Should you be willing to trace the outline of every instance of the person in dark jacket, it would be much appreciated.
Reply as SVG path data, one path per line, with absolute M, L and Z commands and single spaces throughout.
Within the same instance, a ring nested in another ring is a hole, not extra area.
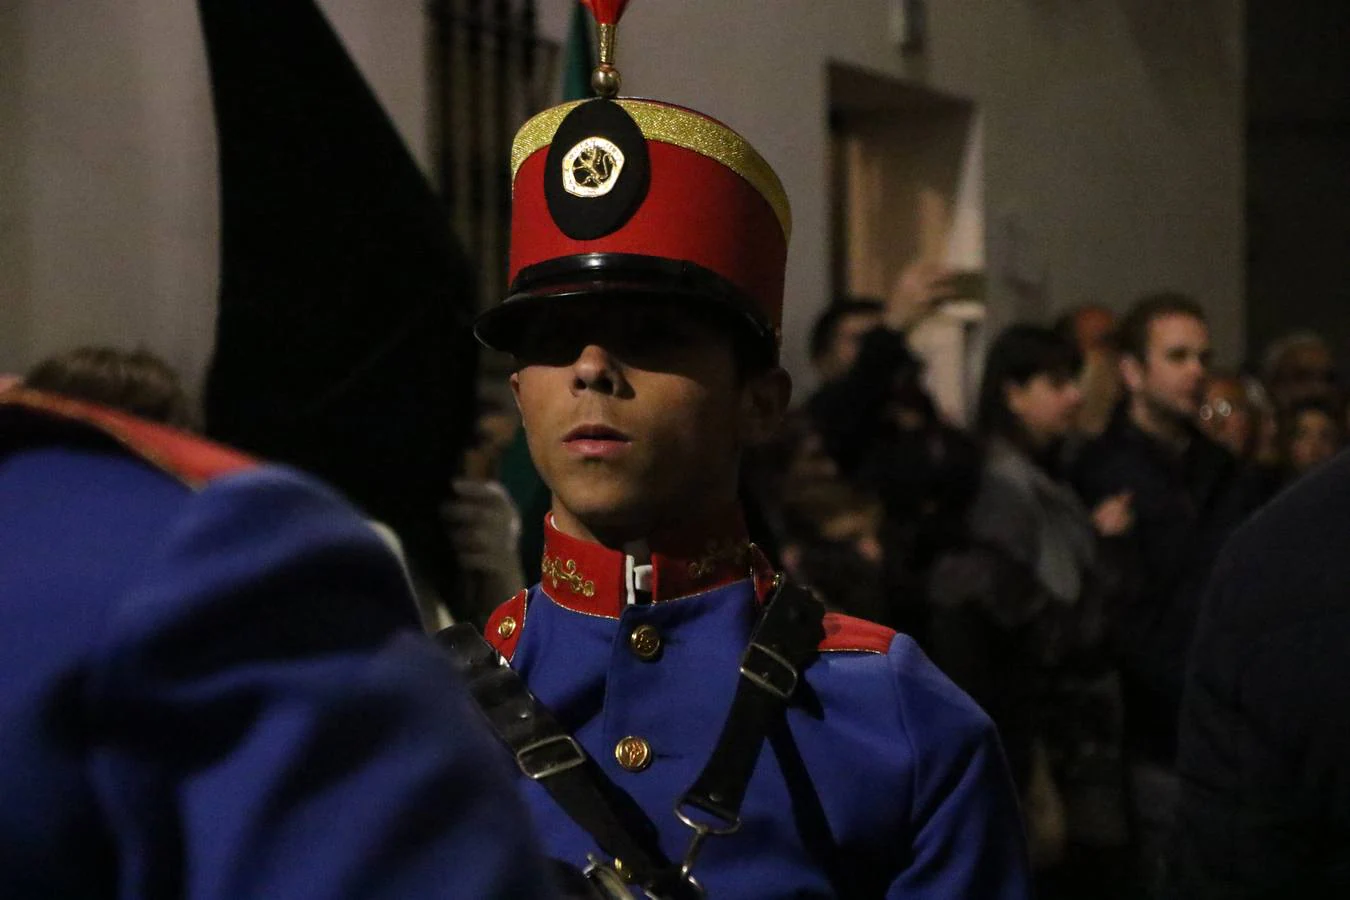
M 1071 341 L 1049 329 L 1017 324 L 1002 332 L 989 350 L 979 397 L 977 427 L 984 454 L 978 492 L 969 514 L 969 544 L 940 558 L 932 577 L 931 653 L 935 661 L 989 713 L 999 728 L 1023 797 L 1033 857 L 1065 890 L 1055 896 L 1078 896 L 1071 870 L 1091 869 L 1095 887 L 1103 865 L 1123 858 L 1126 834 L 1121 786 L 1119 680 L 1105 653 L 1105 608 L 1130 582 L 1120 551 L 1132 523 L 1129 494 L 1105 499 L 1091 514 L 1056 471 L 1057 448 L 1073 430 L 1082 397 L 1077 379 L 1082 360 Z
M 1182 786 L 1170 893 L 1179 900 L 1244 900 L 1350 898 L 1350 613 L 1346 516 L 1350 506 L 1350 455 L 1344 454 L 1279 497 L 1231 539 L 1219 560 L 1199 617 L 1181 714 L 1178 766 Z
M 1112 618 L 1125 698 L 1126 745 L 1141 866 L 1148 883 L 1156 884 L 1170 830 L 1177 788 L 1173 763 L 1176 751 L 1176 719 L 1180 703 L 1184 668 L 1199 599 L 1219 548 L 1249 508 L 1235 458 L 1200 432 L 1195 424 L 1204 396 L 1210 361 L 1209 331 L 1203 311 L 1190 297 L 1167 292 L 1142 299 L 1122 320 L 1117 336 L 1127 397 L 1105 434 L 1083 449 L 1073 471 L 1073 481 L 1089 507 L 1127 491 L 1132 498 L 1136 522 L 1129 541 L 1140 579 L 1138 589 L 1114 608 Z
M 951 296 L 950 272 L 931 264 L 915 262 L 904 271 L 896 292 L 886 300 L 880 325 L 863 335 L 855 359 L 843 374 L 825 383 L 806 403 L 807 414 L 844 477 L 881 496 L 889 524 L 888 557 L 916 578 L 925 573 L 942 550 L 958 540 L 977 480 L 979 452 L 968 436 L 945 422 L 924 385 L 924 363 L 910 348 L 905 334 L 933 310 L 942 298 Z
M 828 382 L 843 376 L 856 362 L 863 336 L 881 325 L 884 304 L 879 300 L 863 297 L 845 297 L 832 302 L 817 318 L 810 333 L 809 348 L 812 365 L 823 381 Z

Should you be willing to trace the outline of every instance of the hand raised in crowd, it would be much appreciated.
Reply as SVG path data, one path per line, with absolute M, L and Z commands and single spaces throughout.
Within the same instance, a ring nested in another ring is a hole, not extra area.
M 1134 525 L 1133 500 L 1133 492 L 1126 491 L 1109 497 L 1101 502 L 1092 512 L 1092 521 L 1097 532 L 1104 537 L 1116 537 L 1126 534 Z
M 453 482 L 453 497 L 442 506 L 441 513 L 462 568 L 479 576 L 484 601 L 494 605 L 508 598 L 526 584 L 517 549 L 522 526 L 519 515 L 504 487 L 498 482 L 460 478 Z
M 896 331 L 907 331 L 933 311 L 939 301 L 951 295 L 950 279 L 955 274 L 953 270 L 939 263 L 919 260 L 910 263 L 902 271 L 891 294 L 886 300 L 883 316 L 884 326 Z

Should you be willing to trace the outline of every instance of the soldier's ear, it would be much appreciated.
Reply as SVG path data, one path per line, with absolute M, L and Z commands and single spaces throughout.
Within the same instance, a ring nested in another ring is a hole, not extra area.
M 510 374 L 509 379 L 509 383 L 511 390 L 513 399 L 518 413 L 521 411 L 520 392 L 519 373 L 518 369 Z
M 756 446 L 773 438 L 780 428 L 791 401 L 792 385 L 790 375 L 780 367 L 774 367 L 746 378 L 742 389 L 741 426 L 743 441 L 746 446 Z

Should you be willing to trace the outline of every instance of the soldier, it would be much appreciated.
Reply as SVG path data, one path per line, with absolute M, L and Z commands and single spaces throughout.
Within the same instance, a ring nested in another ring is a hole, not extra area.
M 489 647 L 456 626 L 441 637 L 466 656 L 477 697 L 527 778 L 526 797 L 552 856 L 624 878 L 654 896 L 758 897 L 1019 898 L 1030 893 L 1017 805 L 995 731 L 985 715 L 929 663 L 911 640 L 884 627 L 823 611 L 811 595 L 784 583 L 749 542 L 737 502 L 737 466 L 743 448 L 772 434 L 788 403 L 791 383 L 776 361 L 790 213 L 785 193 L 773 170 L 739 134 L 699 112 L 657 101 L 619 99 L 612 56 L 617 4 L 596 3 L 602 58 L 594 82 L 602 98 L 550 108 L 523 125 L 514 143 L 510 295 L 476 324 L 480 341 L 516 356 L 511 382 L 534 462 L 553 493 L 540 583 L 504 604 L 488 620 Z
M 335 495 L 290 471 L 258 464 L 221 446 L 111 410 L 13 386 L 0 394 L 0 716 L 0 880 L 5 897 L 243 898 L 250 897 L 541 897 L 553 895 L 503 768 L 444 655 L 414 632 L 413 603 L 397 561 L 379 537 Z

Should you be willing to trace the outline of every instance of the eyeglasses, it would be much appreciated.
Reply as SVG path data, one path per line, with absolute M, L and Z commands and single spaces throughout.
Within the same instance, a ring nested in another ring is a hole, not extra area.
M 1209 422 L 1216 419 L 1225 419 L 1233 415 L 1237 411 L 1229 401 L 1220 399 L 1214 403 L 1206 403 L 1200 408 L 1199 417 L 1202 422 Z

